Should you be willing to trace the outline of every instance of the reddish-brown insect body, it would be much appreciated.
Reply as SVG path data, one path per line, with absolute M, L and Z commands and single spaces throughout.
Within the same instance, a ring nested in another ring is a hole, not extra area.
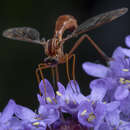
M 63 39 L 62 37 L 64 33 L 67 29 L 73 32 L 73 30 L 74 30 L 78 27 L 77 22 L 77 21 L 73 16 L 69 15 L 63 15 L 59 17 L 58 16 L 58 20 L 57 18 L 55 29 L 54 36 L 52 39 L 48 40 L 46 44 L 45 45 L 45 53 L 48 57 L 46 61 L 46 58 L 45 61 L 46 63 L 48 59 L 49 61 L 50 59 L 50 58 L 54 60 L 58 61 L 58 64 L 61 60 L 61 63 L 64 59 L 63 45 L 62 47 L 60 44 L 61 43 Z

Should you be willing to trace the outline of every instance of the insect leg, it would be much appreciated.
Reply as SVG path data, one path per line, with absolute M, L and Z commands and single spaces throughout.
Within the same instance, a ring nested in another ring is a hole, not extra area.
M 40 82 L 40 78 L 41 76 L 41 81 L 42 79 L 44 85 L 45 99 L 45 100 L 47 104 L 46 98 L 47 94 L 46 90 L 46 86 L 44 76 L 42 70 L 45 69 L 49 68 L 51 67 L 45 64 L 41 64 L 43 63 L 39 64 L 37 69 L 36 70 L 36 76 L 38 80 L 39 84 Z M 38 72 L 40 72 L 40 76 L 38 76 Z M 41 95 L 41 90 L 40 93 Z
M 56 68 L 56 84 L 59 80 L 59 74 L 58 65 L 57 63 L 55 70 Z
M 68 60 L 69 60 L 68 58 L 68 54 L 65 54 L 66 62 L 66 71 L 68 80 L 70 83 L 70 79 L 69 70 L 69 65 Z
M 70 81 L 71 81 L 69 73 L 69 55 L 67 54 L 65 54 L 66 62 L 66 71 L 68 80 L 70 83 L 71 89 L 72 87 L 73 92 L 75 92 Z M 71 55 L 71 57 L 72 57 L 72 56 Z
M 72 75 L 74 82 L 75 80 L 75 54 L 72 55 L 73 59 L 72 71 Z
M 40 81 L 40 77 L 38 71 L 39 73 L 39 69 L 37 68 L 36 67 L 35 73 L 38 84 L 39 86 Z
M 78 94 L 77 86 L 76 86 L 75 73 L 75 64 L 76 58 L 75 54 L 73 54 L 68 57 L 70 58 L 68 59 L 73 58 L 72 71 L 72 76 L 74 83 L 76 91 Z
M 57 66 L 53 66 L 53 67 L 50 65 L 48 65 L 44 63 L 41 63 L 37 66 L 39 66 L 40 75 L 44 85 L 45 98 L 46 104 L 48 102 L 47 99 L 48 101 L 47 97 L 48 99 L 47 95 L 47 91 L 46 87 L 47 87 L 45 83 L 45 80 L 43 74 L 43 70 L 46 69 L 50 69 L 50 67 L 52 72 L 53 70 L 52 74 L 53 72 L 55 76 L 55 70 L 56 72 L 55 68 L 56 69 L 55 67 Z M 56 99 L 54 98 L 52 98 L 55 103 L 57 103 Z M 54 77 L 54 79 L 55 79 L 55 78 Z
M 40 77 L 38 72 L 39 70 L 40 69 L 36 68 L 35 73 L 38 84 L 39 86 L 40 82 Z M 38 86 L 39 90 L 40 96 L 42 96 L 40 88 Z
M 84 36 L 83 34 L 75 44 L 71 50 L 70 49 L 69 55 L 73 55 L 72 54 L 75 50 L 86 37 L 94 47 L 95 49 L 96 47 L 96 49 L 99 53 L 106 61 L 110 61 L 112 59 L 108 57 L 97 45 L 91 38 L 89 38 L 91 37 L 86 34 L 84 34 Z
M 55 77 L 55 67 L 51 67 L 52 80 L 54 88 L 56 86 Z
M 56 86 L 56 84 L 59 80 L 59 75 L 58 68 L 58 64 L 57 64 L 54 66 L 48 65 L 46 68 L 47 70 L 47 68 L 51 68 L 51 72 L 52 76 L 53 85 Z M 47 64 L 41 63 L 40 66 L 41 68 L 45 66 Z M 56 79 L 55 77 L 56 75 Z M 44 68 L 44 69 L 45 69 L 45 68 Z

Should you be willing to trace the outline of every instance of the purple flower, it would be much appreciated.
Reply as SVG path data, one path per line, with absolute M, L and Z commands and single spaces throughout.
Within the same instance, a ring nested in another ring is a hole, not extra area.
M 105 114 L 106 105 L 101 103 L 97 103 L 93 108 L 93 104 L 91 102 L 87 102 L 87 101 L 83 103 L 80 107 L 78 114 L 78 119 L 81 124 L 85 126 L 90 128 L 91 127 L 96 129 L 94 130 L 98 130 L 98 128 L 102 122 L 104 118 Z
M 0 116 L 0 123 L 6 123 L 12 118 L 15 111 L 16 104 L 15 103 L 12 99 L 10 99 L 7 105 L 4 109 Z
M 49 125 L 48 126 L 52 124 L 60 118 L 60 115 L 59 110 L 56 109 L 58 108 L 52 105 L 40 105 L 39 109 L 38 110 L 38 114 L 39 112 L 38 118 L 44 119 L 42 120 L 46 123 L 45 124 Z
M 114 128 L 118 128 L 118 127 L 120 123 L 120 114 L 119 116 L 120 112 L 117 108 L 116 110 L 106 113 L 105 120 L 109 126 L 110 128 L 111 126 L 114 130 Z
M 58 81 L 58 91 L 56 92 L 57 96 L 57 101 L 62 111 L 62 112 L 66 112 L 72 114 L 76 114 L 78 110 L 78 108 L 81 102 L 85 100 L 87 100 L 85 96 L 82 94 L 81 94 L 79 86 L 77 82 L 72 80 L 68 83 L 68 84 L 65 90 L 64 86 L 60 83 Z
M 105 119 L 103 123 L 99 126 L 99 130 L 105 130 L 103 129 L 108 130 L 114 130 L 112 129 L 121 130 L 129 130 L 130 128 L 130 122 L 125 122 L 127 121 L 120 120 L 120 111 L 117 109 L 116 109 L 112 111 L 107 113 L 105 117 Z
M 108 115 L 108 113 L 110 113 L 114 111 L 118 108 L 119 108 L 120 104 L 121 103 L 117 101 L 109 102 L 111 103 L 104 102 L 104 98 L 108 90 L 108 88 L 109 82 L 106 82 L 106 79 L 105 79 L 101 78 L 103 79 L 99 79 L 93 80 L 90 84 L 91 92 L 89 96 L 87 96 L 88 102 L 85 102 L 80 105 L 78 115 L 79 122 L 83 125 L 85 125 L 85 126 L 94 128 L 94 130 L 98 130 L 101 125 L 104 124 L 104 120 Z M 93 118 L 92 122 L 89 122 L 89 119 Z M 106 127 L 108 126 L 103 126 Z
M 130 57 L 129 59 L 130 55 L 130 49 L 122 48 L 123 47 L 118 47 L 114 52 L 112 56 L 113 59 L 114 60 L 109 62 L 110 66 L 109 68 L 111 69 L 109 71 L 111 72 L 108 72 L 108 76 L 111 76 L 116 78 L 117 77 L 121 77 L 119 78 L 124 77 L 129 77 L 130 75 L 130 70 L 129 72 L 130 66 Z
M 88 99 L 93 102 L 102 102 L 102 101 L 106 94 L 108 87 L 107 88 L 108 82 L 107 83 L 105 79 L 97 79 L 95 80 L 94 80 L 90 82 L 90 86 L 91 92 L 89 96 L 87 96 Z
M 103 100 L 105 96 L 107 91 L 108 91 L 108 89 L 107 85 L 109 85 L 109 82 L 106 82 L 106 79 L 105 79 L 101 78 L 103 79 L 98 79 L 91 81 L 90 85 L 91 91 L 90 95 L 88 96 L 87 97 L 88 101 L 83 103 L 83 101 L 79 108 L 78 117 L 80 123 L 85 126 L 94 128 L 94 130 L 98 130 L 101 124 L 105 122 L 104 121 L 105 117 L 107 117 L 107 114 L 110 113 L 118 108 L 120 104 L 120 102 L 116 101 L 115 101 L 108 103 L 103 101 L 105 100 Z
M 42 95 L 41 97 L 38 93 L 38 99 L 41 105 L 50 104 L 54 107 L 62 111 L 63 112 L 72 114 L 76 114 L 78 110 L 79 105 L 82 101 L 86 100 L 86 97 L 85 96 L 81 94 L 79 86 L 77 82 L 72 80 L 69 82 L 65 90 L 65 87 L 59 82 L 57 83 L 58 89 L 59 90 L 55 93 L 57 94 L 55 98 L 55 94 L 52 86 L 49 82 L 49 81 L 45 79 L 45 85 L 47 89 L 46 90 L 46 101 L 48 102 L 45 102 L 45 97 L 44 84 L 42 80 L 39 86 L 42 94 Z
M 42 96 L 38 95 L 40 94 L 37 95 L 39 102 L 41 105 L 50 104 L 56 104 L 55 99 L 55 94 L 52 86 L 48 80 L 46 78 L 45 81 L 45 85 L 42 79 L 39 85 L 40 90 L 42 94 Z M 46 87 L 46 91 L 45 93 L 45 89 Z
M 120 118 L 125 121 L 129 121 L 130 119 L 130 95 L 119 103 L 121 104 L 120 107 L 121 113 L 120 114 Z
M 89 62 L 86 62 L 82 64 L 82 66 L 85 72 L 89 75 L 102 78 L 107 76 L 107 75 L 109 68 L 103 65 L 99 64 L 97 64 Z
M 85 62 L 82 66 L 86 73 L 92 76 L 98 77 L 101 78 L 108 77 L 112 77 L 114 78 L 119 77 L 130 76 L 130 70 L 129 72 L 130 66 L 130 58 L 129 60 L 130 54 L 130 50 L 125 48 L 119 47 L 117 47 L 117 48 L 114 52 L 112 56 L 112 58 L 113 60 L 109 62 L 109 66 L 105 66 L 100 64 L 97 64 L 89 62 Z
M 120 120 L 120 123 L 118 129 L 121 130 L 130 130 L 130 122 L 125 122 L 127 121 Z
M 48 126 L 55 122 L 55 121 L 59 119 L 59 111 L 51 105 L 40 105 L 39 110 L 38 108 L 38 113 L 33 112 L 32 110 L 26 107 L 20 106 L 21 105 L 16 105 L 15 115 L 24 122 L 25 122 L 25 126 L 28 126 L 29 124 L 29 127 L 44 128 L 45 130 L 47 125 Z
M 111 114 L 112 116 L 112 111 L 114 114 L 114 111 L 118 110 L 120 103 L 116 101 L 110 103 L 96 102 L 87 101 L 83 103 L 82 103 L 79 108 L 78 117 L 79 122 L 83 125 L 87 127 L 91 127 L 95 129 L 93 130 L 100 130 L 99 128 L 103 123 L 104 125 L 104 120 L 109 120 L 107 121 L 111 120 L 112 122 Z M 108 126 L 110 126 L 109 124 Z M 114 119 L 113 120 L 114 122 Z M 118 120 L 117 121 L 118 123 Z
M 90 62 L 87 62 L 83 64 L 83 68 L 87 74 L 101 78 L 105 78 L 107 83 L 109 80 L 109 84 L 107 86 L 110 91 L 108 92 L 107 93 L 107 97 L 113 96 L 112 97 L 111 99 L 119 100 L 123 100 L 124 99 L 129 95 L 130 83 L 130 50 L 125 48 L 119 47 L 113 52 L 112 58 L 113 60 L 109 62 L 109 67 L 105 67 L 105 66 L 99 64 L 95 64 Z M 113 97 L 114 94 L 114 99 Z M 112 95 L 109 95 L 110 94 Z
M 22 129 L 23 128 L 22 123 L 18 118 L 14 117 L 14 112 L 15 114 L 16 104 L 15 103 L 11 98 L 1 114 L 0 115 L 0 130 L 12 129 L 15 130 Z
M 102 95 L 104 98 L 100 98 L 103 100 L 101 101 L 111 102 L 116 100 L 120 101 L 120 104 L 119 109 L 117 113 L 112 112 L 107 114 L 106 119 L 104 119 L 108 122 L 102 122 L 102 125 L 100 125 L 101 129 L 104 127 L 104 128 L 109 129 L 117 128 L 118 129 L 124 128 L 125 129 L 129 128 L 130 124 L 120 125 L 120 120 L 125 121 L 129 121 L 130 117 L 130 92 L 129 94 L 130 86 L 130 50 L 125 48 L 119 47 L 114 51 L 114 52 L 112 56 L 113 60 L 109 62 L 109 66 L 106 66 L 108 67 L 99 64 L 95 64 L 90 62 L 87 62 L 83 64 L 83 68 L 87 74 L 91 75 L 92 76 L 98 77 L 101 79 L 97 79 L 93 81 L 92 82 L 90 85 L 92 91 L 91 90 L 91 94 L 88 96 L 90 99 L 94 96 L 95 97 L 94 101 L 97 97 L 98 100 L 98 92 L 100 96 L 100 94 L 102 90 L 102 94 L 104 93 L 104 96 Z M 93 85 L 91 86 L 94 82 L 95 90 L 92 89 L 93 87 Z M 100 81 L 101 83 L 102 81 L 103 85 L 100 85 Z M 101 89 L 100 91 L 100 86 L 102 86 Z M 89 96 L 91 95 L 92 93 L 92 96 Z

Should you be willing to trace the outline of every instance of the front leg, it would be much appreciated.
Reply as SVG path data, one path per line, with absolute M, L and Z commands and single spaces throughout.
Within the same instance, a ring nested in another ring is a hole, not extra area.
M 48 64 L 41 63 L 39 64 L 38 65 L 38 69 L 37 67 L 35 72 L 38 83 L 39 86 L 40 83 L 42 79 L 44 87 L 45 96 L 46 98 L 46 86 L 44 76 L 42 70 L 43 70 L 51 67 L 47 65 Z M 40 91 L 40 95 L 41 95 L 41 91 L 39 90 Z M 40 72 L 40 77 L 39 75 Z

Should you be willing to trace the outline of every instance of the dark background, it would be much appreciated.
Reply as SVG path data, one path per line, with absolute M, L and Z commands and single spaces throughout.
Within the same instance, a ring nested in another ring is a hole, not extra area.
M 91 17 L 101 13 L 123 7 L 130 7 L 130 0 L 39 0 L 35 1 L 31 0 L 0 0 L 0 34 L 2 34 L 2 31 L 8 28 L 22 26 L 27 26 L 35 28 L 41 33 L 41 36 L 47 39 L 52 38 L 54 31 L 55 24 L 57 17 L 63 14 L 70 14 L 74 16 L 77 20 L 79 24 L 85 20 Z M 41 46 L 24 42 L 7 39 L 0 36 L 0 109 L 1 111 L 11 97 L 13 99 L 19 104 L 24 105 L 33 108 L 38 104 L 36 95 L 38 91 L 36 78 L 34 73 L 37 66 L 42 60 L 45 57 L 43 49 Z M 89 34 L 106 53 L 110 56 L 116 47 L 120 45 L 124 47 L 124 39 L 126 35 L 130 34 L 129 21 L 130 23 L 129 12 L 127 14 L 116 20 L 108 24 L 98 28 L 89 32 Z M 92 79 L 92 77 L 86 75 L 81 66 L 83 62 L 88 61 L 96 62 L 99 63 L 104 61 L 100 56 L 90 44 L 86 39 L 79 47 L 75 52 L 77 56 L 76 63 L 76 79 L 78 80 L 81 90 L 85 95 L 89 94 L 89 83 Z M 65 70 L 65 66 L 61 65 L 60 68 L 60 80 L 65 86 L 67 83 Z M 66 53 L 72 47 L 76 40 L 77 39 L 73 39 L 66 42 L 64 49 Z M 49 80 L 52 75 L 46 71 L 45 75 Z

